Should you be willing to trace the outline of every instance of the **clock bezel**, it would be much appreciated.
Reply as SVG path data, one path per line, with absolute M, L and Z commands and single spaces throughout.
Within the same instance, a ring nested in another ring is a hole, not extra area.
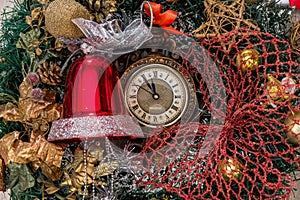
M 153 128 L 157 127 L 159 125 L 145 123 L 134 114 L 129 107 L 126 96 L 127 87 L 129 81 L 133 79 L 132 75 L 134 75 L 139 70 L 143 67 L 149 68 L 149 65 L 153 64 L 156 65 L 164 65 L 165 67 L 169 67 L 177 72 L 182 77 L 178 77 L 183 83 L 186 87 L 185 87 L 187 91 L 185 91 L 186 95 L 186 102 L 184 106 L 185 109 L 171 122 L 167 124 L 162 124 L 162 126 L 169 127 L 180 122 L 185 123 L 193 116 L 196 106 L 196 99 L 197 101 L 195 86 L 193 79 L 186 69 L 179 63 L 172 59 L 167 57 L 154 55 L 155 56 L 150 56 L 139 60 L 130 65 L 125 71 L 121 77 L 121 80 L 123 88 L 125 100 L 125 105 L 130 115 L 136 118 L 140 124 L 146 127 Z

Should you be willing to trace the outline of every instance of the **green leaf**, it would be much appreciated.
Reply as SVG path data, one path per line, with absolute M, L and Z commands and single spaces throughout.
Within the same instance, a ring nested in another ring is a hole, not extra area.
M 15 163 L 11 163 L 7 165 L 10 171 L 9 184 L 9 188 L 11 188 L 12 192 L 17 194 L 18 193 L 24 192 L 26 190 L 34 186 L 35 184 L 35 180 L 26 164 L 21 164 Z
M 36 29 L 31 30 L 25 33 L 20 33 L 20 36 L 18 41 L 16 45 L 17 48 L 20 48 L 25 49 L 31 51 L 35 49 L 33 48 L 32 48 L 35 41 L 38 41 L 41 34 L 41 33 L 40 29 L 36 28 Z

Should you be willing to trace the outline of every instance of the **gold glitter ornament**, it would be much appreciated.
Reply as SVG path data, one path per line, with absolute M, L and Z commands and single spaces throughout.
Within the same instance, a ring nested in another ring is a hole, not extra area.
M 45 26 L 46 30 L 56 38 L 62 37 L 67 38 L 79 38 L 83 36 L 83 34 L 79 28 L 71 21 L 72 19 L 79 18 L 90 19 L 90 15 L 87 9 L 79 3 L 73 0 L 56 0 L 49 4 L 45 11 Z
M 238 180 L 241 180 L 242 178 L 242 174 L 241 167 L 240 163 L 236 160 L 230 157 L 222 160 L 218 167 L 218 172 L 223 176 L 226 181 L 229 181 L 234 178 Z
M 289 141 L 295 144 L 298 144 L 300 140 L 300 113 L 299 111 L 297 112 L 293 112 L 289 115 L 285 121 L 285 123 L 288 127 L 287 138 L 288 136 Z
M 257 50 L 253 49 L 245 49 L 247 50 L 243 50 L 241 53 L 237 55 L 236 60 L 236 65 L 241 68 L 242 71 L 244 72 L 248 70 L 253 70 L 257 68 L 260 63 L 259 53 Z

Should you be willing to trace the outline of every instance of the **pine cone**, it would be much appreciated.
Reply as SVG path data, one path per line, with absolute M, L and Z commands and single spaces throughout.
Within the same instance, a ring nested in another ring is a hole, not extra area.
M 62 82 L 61 77 L 62 79 L 62 74 L 60 73 L 61 69 L 62 68 L 57 65 L 53 61 L 47 62 L 47 61 L 38 66 L 37 72 L 40 77 L 41 81 L 46 84 L 54 86 Z
M 104 19 L 110 14 L 112 14 L 116 12 L 117 10 L 116 6 L 117 2 L 116 0 L 86 0 L 89 10 L 94 17 L 96 21 L 100 23 Z

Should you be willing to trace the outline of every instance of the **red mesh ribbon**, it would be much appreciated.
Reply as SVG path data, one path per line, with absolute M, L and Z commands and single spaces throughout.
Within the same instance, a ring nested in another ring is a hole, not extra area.
M 143 186 L 154 188 L 163 188 L 185 199 L 264 199 L 285 198 L 289 196 L 294 181 L 292 176 L 287 169 L 299 168 L 299 161 L 297 153 L 299 146 L 290 142 L 287 137 L 288 126 L 284 123 L 291 111 L 299 111 L 300 94 L 299 83 L 299 63 L 294 61 L 299 58 L 299 54 L 293 52 L 286 41 L 279 40 L 267 33 L 253 32 L 241 35 L 238 30 L 225 35 L 220 38 L 206 39 L 199 43 L 195 43 L 194 49 L 190 51 L 186 58 L 191 62 L 185 64 L 191 73 L 201 78 L 197 87 L 203 95 L 203 100 L 214 119 L 210 119 L 212 123 L 206 125 L 196 122 L 171 127 L 162 131 L 147 141 L 140 158 L 144 169 L 143 174 L 137 181 Z M 268 74 L 280 81 L 285 77 L 291 77 L 295 82 L 296 92 L 285 99 L 271 99 L 268 88 Z M 260 65 L 253 70 L 242 71 L 240 67 L 236 65 L 237 56 L 245 49 L 257 49 L 261 60 Z M 230 42 L 234 36 L 236 43 L 228 50 L 224 50 L 223 44 Z M 209 56 L 205 56 L 204 51 L 195 49 L 199 45 L 203 46 Z M 210 58 L 218 67 L 212 69 Z M 223 116 L 224 120 L 218 121 Z M 225 93 L 221 88 L 225 88 Z M 213 87 L 215 92 L 211 92 Z M 230 168 L 230 163 L 234 165 Z

